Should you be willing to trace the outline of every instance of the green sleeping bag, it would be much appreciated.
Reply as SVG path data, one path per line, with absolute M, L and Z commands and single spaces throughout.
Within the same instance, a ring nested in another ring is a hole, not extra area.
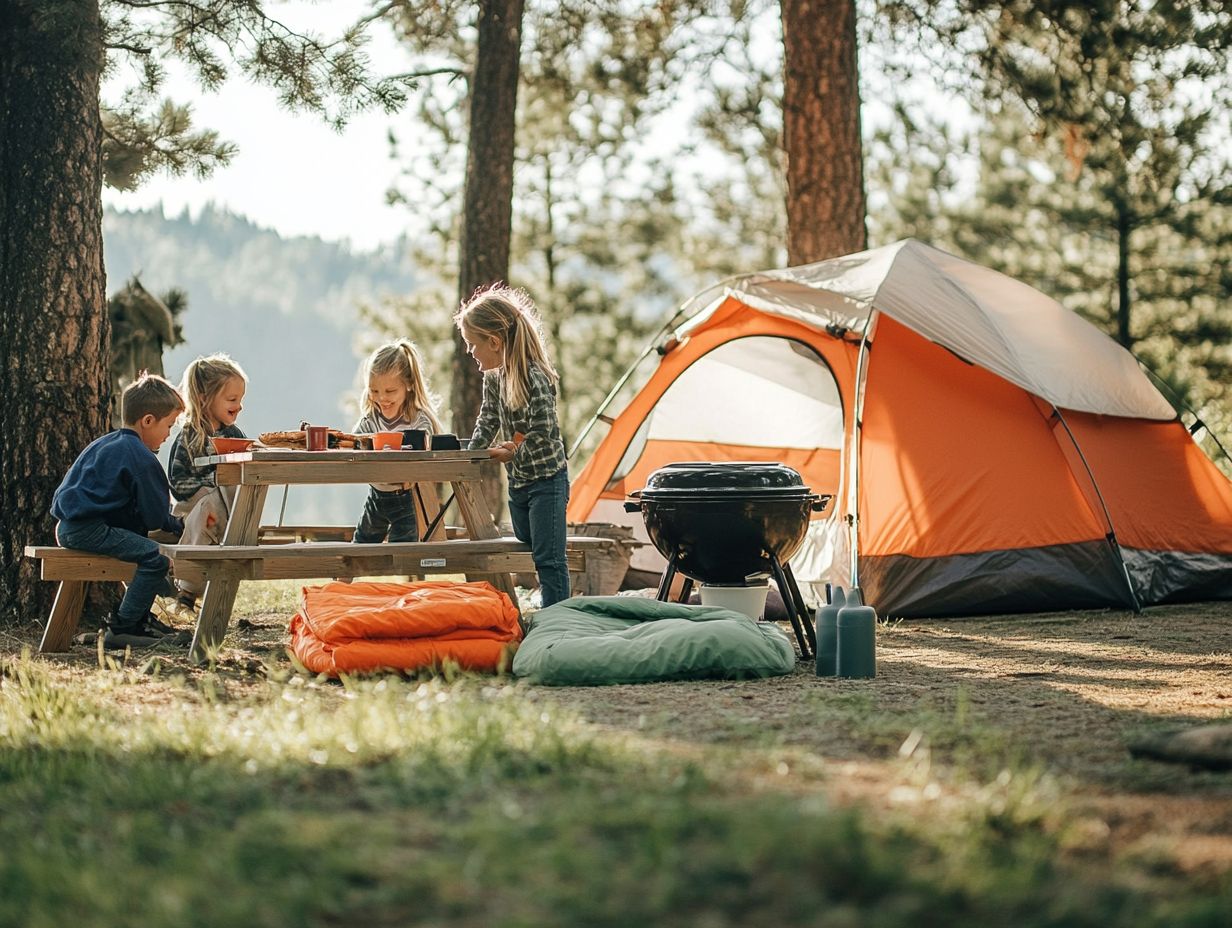
M 717 607 L 664 603 L 644 597 L 574 597 L 530 615 L 527 632 L 511 666 L 514 675 L 535 683 L 553 685 L 594 685 L 701 679 L 741 679 L 792 673 L 796 652 L 786 634 L 772 623 L 759 623 L 738 612 Z

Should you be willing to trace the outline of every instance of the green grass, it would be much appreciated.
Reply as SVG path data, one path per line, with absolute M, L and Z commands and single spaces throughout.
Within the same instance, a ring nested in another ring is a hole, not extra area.
M 1069 848 L 1054 795 L 1042 780 L 1006 769 L 943 814 L 915 818 L 856 807 L 832 808 L 819 790 L 798 794 L 750 788 L 736 757 L 718 749 L 701 760 L 586 725 L 538 689 L 463 676 L 449 681 L 413 682 L 390 678 L 329 684 L 279 673 L 240 689 L 214 673 L 162 680 L 156 663 L 74 673 L 25 657 L 0 663 L 0 926 L 382 925 L 567 926 L 682 925 L 821 925 L 1210 926 L 1232 924 L 1232 892 L 1224 882 L 1188 879 L 1161 861 L 1137 861 Z M 868 707 L 854 700 L 833 710 L 881 735 Z M 973 721 L 956 742 L 980 753 L 984 736 Z M 914 721 L 928 725 L 931 711 L 953 722 L 953 708 L 934 708 Z

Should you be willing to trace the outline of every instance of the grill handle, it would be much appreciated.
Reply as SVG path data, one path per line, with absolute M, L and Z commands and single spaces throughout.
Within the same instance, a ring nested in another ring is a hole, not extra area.
M 813 499 L 811 503 L 811 509 L 815 512 L 821 512 L 826 509 L 833 497 L 832 494 L 818 494 Z
M 641 504 L 640 500 L 641 490 L 634 490 L 628 494 L 630 498 L 625 500 L 623 505 L 625 512 L 630 513 L 639 512 L 641 508 Z

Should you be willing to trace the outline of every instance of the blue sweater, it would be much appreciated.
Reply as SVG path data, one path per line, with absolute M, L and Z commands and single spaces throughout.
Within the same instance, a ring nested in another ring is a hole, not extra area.
M 170 513 L 170 492 L 167 478 L 155 454 L 144 445 L 135 431 L 124 427 L 94 440 L 76 459 L 52 499 L 51 514 L 59 521 L 101 519 L 109 525 L 142 534 L 160 528 L 178 534 L 183 530 L 182 520 Z

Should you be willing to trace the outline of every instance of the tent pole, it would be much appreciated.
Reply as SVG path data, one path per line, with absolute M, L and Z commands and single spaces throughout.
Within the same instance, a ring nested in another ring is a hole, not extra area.
M 1063 427 L 1086 472 L 1101 507 L 1108 530 L 1106 537 L 1120 567 L 1121 573 L 1125 581 L 1132 609 L 1137 615 L 1143 611 L 1135 590 L 1117 538 L 1111 516 L 1095 476 L 1078 442 L 1059 408 L 1052 404 L 1053 414 Z
M 655 348 L 657 337 L 647 347 L 630 366 L 602 402 L 596 411 L 583 427 L 572 446 L 567 452 L 567 459 L 571 460 L 597 422 L 603 419 L 607 408 L 612 403 L 619 392 L 645 359 Z
M 1142 369 L 1177 412 L 1179 419 L 1182 412 L 1187 412 L 1195 421 L 1194 427 L 1186 427 L 1191 435 L 1195 435 L 1199 428 L 1204 429 L 1227 461 L 1232 462 L 1232 456 L 1216 434 L 1178 394 L 1143 361 L 1131 352 L 1132 355 Z
M 709 301 L 698 305 L 700 298 L 738 278 L 734 276 L 728 278 L 685 302 L 663 323 L 642 352 L 628 368 L 600 404 L 596 412 L 586 423 L 566 455 L 567 459 L 572 460 L 575 454 L 582 445 L 588 434 L 598 421 L 602 420 L 607 409 L 644 360 L 653 352 L 659 349 L 664 337 L 678 328 L 709 305 Z
M 869 349 L 869 334 L 878 311 L 872 306 L 865 320 L 859 346 L 856 379 L 854 385 L 852 419 L 848 454 L 847 513 L 846 518 L 848 526 L 850 554 L 850 588 L 860 588 L 858 560 L 858 529 L 859 517 L 858 506 L 860 445 Z

